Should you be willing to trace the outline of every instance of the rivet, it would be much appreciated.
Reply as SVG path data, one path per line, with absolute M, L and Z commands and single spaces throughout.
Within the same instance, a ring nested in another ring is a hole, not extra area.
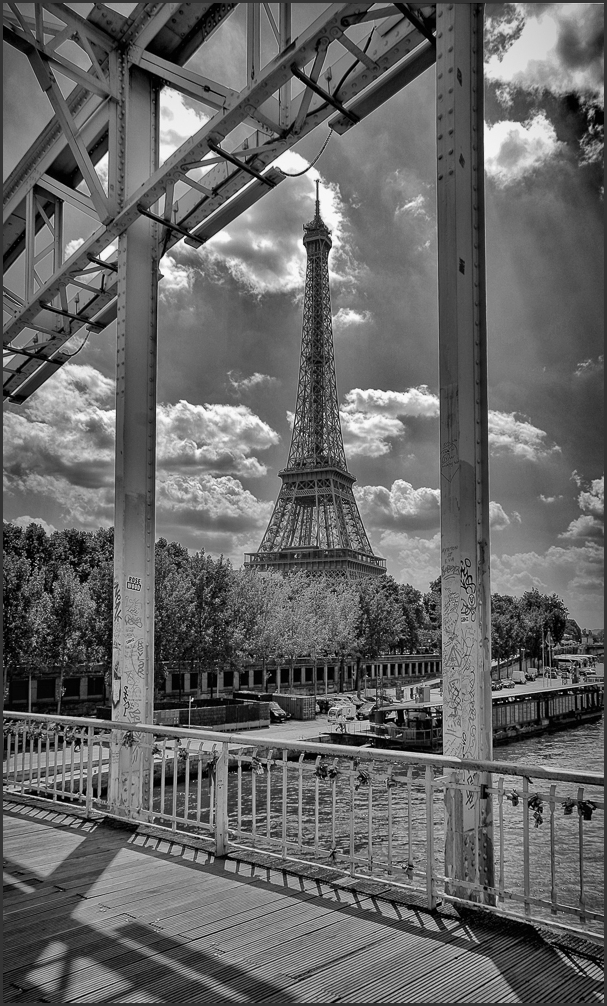
M 452 94 L 453 92 L 453 88 L 449 88 L 448 91 L 449 94 Z

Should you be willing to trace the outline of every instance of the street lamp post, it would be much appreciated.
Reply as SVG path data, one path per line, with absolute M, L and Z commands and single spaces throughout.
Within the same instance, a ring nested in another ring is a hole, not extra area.
M 192 702 L 193 700 L 192 696 L 189 696 L 188 703 L 189 703 L 188 708 L 188 728 L 190 728 L 191 724 L 191 714 Z

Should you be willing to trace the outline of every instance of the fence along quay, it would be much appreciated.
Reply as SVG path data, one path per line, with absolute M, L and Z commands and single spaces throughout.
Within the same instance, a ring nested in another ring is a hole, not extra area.
M 384 883 L 423 900 L 428 909 L 462 900 L 462 887 L 471 900 L 500 915 L 565 926 L 599 939 L 603 924 L 601 879 L 604 820 L 603 777 L 596 773 L 468 760 L 426 754 L 224 734 L 213 731 L 137 724 L 137 731 L 147 741 L 154 766 L 150 784 L 141 765 L 137 781 L 138 803 L 128 811 L 132 822 L 159 827 L 169 836 L 206 838 L 215 856 L 262 851 L 275 857 L 277 863 L 317 863 L 343 876 Z M 81 718 L 9 712 L 5 713 L 4 792 L 8 798 L 36 798 L 53 807 L 80 806 L 88 816 L 126 817 L 127 805 L 109 805 L 110 741 L 114 730 L 124 746 L 133 743 L 133 724 Z M 473 795 L 486 780 L 493 806 L 495 885 L 482 885 L 478 867 L 474 879 L 453 884 L 442 863 L 445 796 L 454 789 Z

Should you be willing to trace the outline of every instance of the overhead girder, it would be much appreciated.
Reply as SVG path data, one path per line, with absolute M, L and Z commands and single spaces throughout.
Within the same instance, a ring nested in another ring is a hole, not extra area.
M 332 64 L 334 78 L 352 63 L 352 51 L 359 48 L 346 33 L 351 26 L 377 16 L 383 19 L 363 61 L 350 73 L 339 94 L 342 105 L 363 93 L 410 53 L 406 82 L 427 68 L 429 44 L 415 25 L 392 5 L 373 13 L 373 4 L 334 4 L 289 45 L 290 22 L 281 22 L 279 35 L 284 47 L 240 92 L 218 84 L 182 67 L 239 4 L 139 4 L 126 21 L 103 5 L 95 5 L 85 23 L 104 35 L 91 41 L 102 68 L 106 68 L 101 42 L 126 52 L 127 65 L 137 65 L 160 81 L 206 103 L 215 114 L 190 138 L 62 264 L 23 307 L 17 307 L 4 327 L 4 344 L 11 370 L 3 392 L 6 399 L 22 402 L 70 357 L 60 349 L 72 336 L 91 322 L 106 325 L 115 318 L 116 274 L 111 264 L 96 274 L 106 278 L 88 298 L 79 286 L 77 307 L 66 293 L 91 267 L 91 259 L 101 263 L 109 248 L 145 210 L 152 212 L 165 196 L 164 217 L 170 217 L 175 185 L 189 186 L 179 198 L 178 230 L 163 229 L 162 254 L 183 238 L 184 231 L 194 233 L 191 243 L 198 246 L 285 177 L 276 170 L 263 176 L 266 182 L 251 181 L 251 174 L 262 175 L 270 163 L 333 113 L 334 106 L 306 86 L 292 101 L 293 114 L 284 108 L 285 93 L 295 79 L 294 69 L 301 71 L 313 62 L 309 75 L 317 84 L 333 42 L 344 54 Z M 81 210 L 88 197 L 75 189 L 83 179 L 76 158 L 60 127 L 54 119 L 8 178 L 5 199 L 5 269 L 16 263 L 25 247 L 25 197 L 30 187 L 64 186 L 64 198 Z M 112 118 L 121 101 L 89 94 L 79 83 L 65 102 L 93 166 L 98 163 L 111 144 Z M 33 356 L 19 355 L 19 336 L 28 329 L 41 333 Z M 244 123 L 251 129 L 252 149 L 235 141 L 230 135 Z M 202 179 L 191 179 L 186 173 L 201 162 L 211 166 Z M 414 5 L 421 9 L 426 25 L 434 23 L 435 5 Z M 60 19 L 64 4 L 44 4 Z M 44 305 L 55 305 L 65 313 L 59 318 Z M 64 14 L 76 31 L 78 27 L 68 7 Z M 231 160 L 221 157 L 222 143 Z M 38 231 L 44 224 L 37 216 L 35 224 Z M 233 205 L 223 205 L 243 192 Z

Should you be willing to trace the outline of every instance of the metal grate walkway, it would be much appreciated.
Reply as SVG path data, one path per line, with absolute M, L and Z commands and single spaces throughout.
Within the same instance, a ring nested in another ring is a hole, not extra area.
M 600 948 L 575 938 L 559 937 L 526 925 L 469 914 L 433 913 L 373 894 L 374 884 L 331 884 L 315 878 L 313 866 L 300 875 L 241 859 L 218 860 L 204 850 L 150 835 L 82 819 L 71 814 L 4 802 L 4 1000 L 13 1002 L 258 1003 L 408 1002 L 419 1003 L 588 1003 L 604 1001 Z

